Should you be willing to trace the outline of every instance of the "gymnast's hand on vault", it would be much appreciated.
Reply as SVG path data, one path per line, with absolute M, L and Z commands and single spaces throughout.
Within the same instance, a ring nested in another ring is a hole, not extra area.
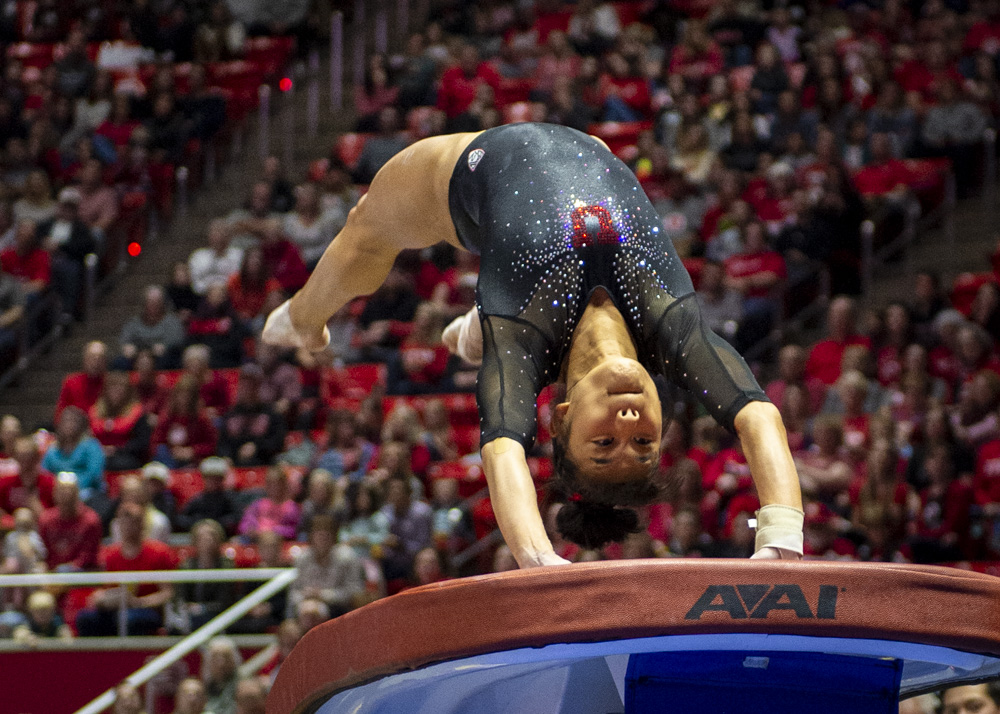
M 546 554 L 535 555 L 530 562 L 526 562 L 521 565 L 521 569 L 546 566 L 571 564 L 571 561 L 561 557 L 553 552 Z
M 763 547 L 751 556 L 751 559 L 766 560 L 802 560 L 802 555 L 789 550 L 772 547 Z

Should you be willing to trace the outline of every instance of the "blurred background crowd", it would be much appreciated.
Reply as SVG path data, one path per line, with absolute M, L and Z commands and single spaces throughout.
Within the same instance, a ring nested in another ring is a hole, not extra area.
M 354 129 L 315 149 L 307 166 L 293 168 L 274 155 L 261 161 L 241 203 L 221 211 L 204 226 L 203 244 L 151 282 L 121 332 L 85 343 L 77 371 L 66 375 L 50 419 L 29 425 L 12 414 L 0 418 L 0 519 L 3 573 L 298 565 L 298 580 L 229 628 L 233 633 L 276 632 L 282 654 L 312 625 L 407 587 L 516 566 L 498 536 L 479 462 L 474 367 L 450 355 L 440 342 L 443 326 L 474 303 L 478 259 L 445 246 L 401 255 L 382 289 L 345 307 L 331 322 L 332 345 L 320 355 L 266 347 L 257 339 L 267 313 L 301 286 L 380 166 L 414 140 L 445 132 L 480 130 L 515 121 L 559 122 L 599 136 L 635 171 L 691 273 L 710 326 L 746 354 L 784 419 L 806 498 L 807 558 L 955 564 L 986 569 L 1000 557 L 1000 289 L 987 256 L 970 255 L 961 281 L 927 270 L 913 275 L 903 302 L 863 293 L 863 241 L 891 246 L 917 217 L 929 217 L 991 189 L 1000 94 L 1000 1 L 944 0 L 818 3 L 720 0 L 653 2 L 435 0 L 426 24 L 394 52 L 369 55 L 352 97 Z M 302 70 L 310 51 L 325 45 L 325 3 L 161 0 L 115 3 L 5 0 L 0 12 L 0 363 L 9 367 L 65 332 L 81 332 L 95 285 L 127 269 L 129 248 L 175 212 L 176 169 L 187 167 L 197 188 L 208 151 L 233 139 L 257 100 L 259 84 Z M 747 557 L 754 551 L 750 519 L 759 506 L 740 446 L 685 395 L 665 388 L 664 478 L 674 485 L 670 501 L 643 509 L 643 530 L 599 552 L 583 550 L 550 533 L 560 555 L 575 561 L 639 557 Z M 120 601 L 116 590 L 0 589 L 0 635 L 20 639 L 116 634 Z M 126 603 L 129 634 L 188 633 L 245 594 L 241 583 L 139 586 Z M 179 685 L 177 711 L 250 712 L 263 688 L 238 678 L 239 654 L 224 637 L 209 648 L 204 675 Z M 541 434 L 530 460 L 548 523 L 559 506 L 544 503 L 550 453 L 548 391 L 539 403 Z

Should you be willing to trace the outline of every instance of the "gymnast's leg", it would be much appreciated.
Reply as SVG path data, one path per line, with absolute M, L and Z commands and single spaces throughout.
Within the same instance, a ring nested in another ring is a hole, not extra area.
M 372 230 L 367 215 L 371 210 L 368 204 L 379 202 L 366 194 L 350 212 L 346 225 L 325 251 L 306 285 L 291 299 L 285 302 L 268 317 L 262 336 L 266 343 L 300 347 L 312 350 L 319 350 L 326 346 L 330 336 L 325 326 L 330 316 L 355 297 L 375 292 L 388 274 L 400 249 L 387 245 Z
M 372 293 L 381 286 L 401 250 L 423 248 L 444 240 L 459 246 L 448 205 L 448 187 L 457 157 L 470 140 L 470 134 L 459 134 L 422 140 L 393 157 L 376 175 L 367 193 L 350 212 L 346 225 L 328 247 L 306 285 L 292 298 L 274 311 L 268 318 L 262 337 L 267 343 L 318 350 L 324 348 L 329 339 L 325 324 L 331 316 L 353 298 Z

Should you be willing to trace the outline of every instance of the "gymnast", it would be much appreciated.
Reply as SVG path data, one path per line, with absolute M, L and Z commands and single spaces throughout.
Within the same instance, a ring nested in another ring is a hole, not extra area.
M 657 479 L 662 421 L 660 400 L 651 374 L 661 375 L 690 391 L 719 422 L 740 438 L 762 506 L 757 513 L 756 558 L 801 558 L 803 516 L 799 484 L 778 410 L 767 399 L 740 355 L 702 323 L 691 280 L 634 175 L 600 140 L 563 126 L 521 123 L 480 132 L 431 137 L 412 144 L 381 168 L 304 287 L 269 316 L 262 337 L 267 343 L 321 350 L 328 342 L 327 320 L 352 298 L 374 292 L 386 278 L 400 250 L 425 248 L 442 240 L 481 255 L 476 307 L 447 328 L 444 339 L 451 350 L 480 365 L 477 394 L 481 425 L 481 455 L 495 514 L 506 541 L 521 568 L 567 562 L 554 552 L 543 523 L 525 456 L 535 440 L 538 393 L 549 383 L 564 384 L 565 398 L 552 409 L 554 479 L 568 498 L 557 519 L 563 535 L 590 548 L 621 539 L 637 528 L 637 513 L 629 508 L 657 500 L 668 486 Z

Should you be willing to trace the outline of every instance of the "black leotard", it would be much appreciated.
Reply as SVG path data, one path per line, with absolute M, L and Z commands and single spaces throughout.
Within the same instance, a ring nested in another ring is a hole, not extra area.
M 575 328 L 595 288 L 604 287 L 622 315 L 635 343 L 640 361 L 652 375 L 661 374 L 695 394 L 714 417 L 731 431 L 736 413 L 749 402 L 767 400 L 744 361 L 729 344 L 710 331 L 701 320 L 691 281 L 670 240 L 661 234 L 660 220 L 630 169 L 592 137 L 564 126 L 522 123 L 503 126 L 482 133 L 471 142 L 456 165 L 449 187 L 450 210 L 460 241 L 482 257 L 476 299 L 483 329 L 483 362 L 477 382 L 482 444 L 506 436 L 530 448 L 536 433 L 536 399 L 542 388 L 557 378 Z

